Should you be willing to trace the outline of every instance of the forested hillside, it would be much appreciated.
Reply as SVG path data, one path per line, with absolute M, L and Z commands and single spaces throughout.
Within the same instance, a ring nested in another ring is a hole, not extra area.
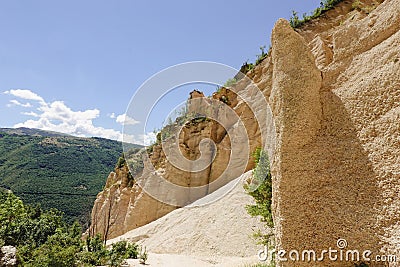
M 11 189 L 15 194 L 22 198 L 25 203 L 33 204 L 40 203 L 43 209 L 56 208 L 64 212 L 66 220 L 71 221 L 78 219 L 83 225 L 87 224 L 90 211 L 97 193 L 102 190 L 106 179 L 109 173 L 114 167 L 118 158 L 122 152 L 122 146 L 120 142 L 99 138 L 81 138 L 63 135 L 52 132 L 39 131 L 31 129 L 20 129 L 16 130 L 0 129 L 0 186 L 7 189 Z

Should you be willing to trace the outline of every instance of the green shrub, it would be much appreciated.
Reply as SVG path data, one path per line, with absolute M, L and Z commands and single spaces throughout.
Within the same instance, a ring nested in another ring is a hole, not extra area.
M 104 246 L 103 241 L 100 234 L 97 234 L 94 238 L 89 237 L 86 239 L 86 243 L 87 251 L 92 252 L 98 252 L 104 249 Z
M 269 54 L 271 50 L 271 46 L 266 53 L 265 50 L 266 46 L 261 46 L 260 49 L 261 53 L 257 55 L 257 58 L 255 64 L 256 66 L 260 64 Z
M 256 55 L 256 59 L 255 64 L 246 62 L 242 64 L 240 70 L 237 75 L 233 78 L 228 79 L 223 86 L 217 86 L 216 89 L 216 93 L 220 93 L 222 88 L 232 87 L 235 84 L 242 78 L 243 78 L 246 73 L 251 70 L 255 68 L 255 66 L 259 65 L 265 58 L 267 58 L 271 51 L 271 45 L 268 50 L 269 51 L 265 51 L 266 47 L 265 45 L 260 47 L 260 51 L 261 53 Z
M 137 259 L 139 254 L 138 249 L 138 245 L 129 243 L 126 241 L 120 241 L 113 244 L 111 249 L 107 250 L 106 246 L 104 244 L 100 235 L 96 235 L 95 237 L 91 238 L 89 237 L 86 241 L 86 250 L 79 253 L 79 261 L 84 264 L 91 266 L 105 265 L 116 266 L 120 266 L 124 260 L 128 258 Z
M 292 11 L 292 15 L 289 21 L 291 26 L 294 28 L 297 28 L 303 25 L 309 21 L 317 18 L 327 11 L 334 8 L 336 5 L 343 1 L 344 0 L 324 0 L 320 3 L 320 7 L 316 8 L 311 14 L 312 15 L 303 14 L 303 18 L 301 20 L 299 17 L 297 12 L 296 11 Z
M 120 266 L 124 259 L 129 258 L 137 258 L 139 253 L 137 244 L 129 244 L 125 241 L 115 243 L 109 251 L 104 244 L 100 235 L 93 237 L 89 237 L 85 242 L 81 240 L 82 230 L 80 223 L 76 222 L 69 227 L 63 220 L 62 213 L 54 209 L 47 211 L 42 210 L 39 206 L 32 207 L 23 204 L 21 200 L 10 192 L 5 193 L 0 193 L 0 243 L 3 245 L 12 245 L 17 247 L 17 256 L 20 266 L 37 267 L 41 266 L 50 267 L 98 266 L 107 264 L 111 266 Z
M 39 206 L 33 207 L 24 205 L 22 201 L 16 196 L 10 192 L 8 193 L 0 193 L 0 240 L 6 245 L 18 246 L 23 245 L 31 245 L 35 247 L 43 245 L 49 237 L 56 233 L 57 229 L 64 228 L 66 226 L 62 218 L 62 213 L 56 209 L 52 209 L 48 211 L 43 211 Z
M 245 188 L 248 194 L 254 198 L 255 204 L 246 206 L 247 212 L 252 216 L 256 217 L 260 217 L 261 221 L 265 223 L 267 227 L 271 228 L 274 226 L 273 222 L 271 206 L 272 202 L 272 180 L 268 158 L 267 154 L 263 149 L 257 148 L 253 155 L 256 163 L 256 166 L 253 171 L 253 178 L 251 183 L 245 185 Z M 258 239 L 261 244 L 265 245 L 269 245 L 271 236 L 271 233 L 267 232 L 264 233 L 260 231 L 254 234 L 257 239 Z
M 297 12 L 293 10 L 292 11 L 292 16 L 291 16 L 289 21 L 292 28 L 296 28 L 299 27 L 303 23 L 305 23 L 301 21 L 299 17 Z
M 20 199 L 10 192 L 6 193 L 0 193 L 0 238 L 1 242 L 5 245 L 10 245 L 15 246 L 18 242 L 21 230 L 21 225 L 24 224 L 28 216 L 25 207 Z
M 103 242 L 102 238 L 100 234 L 98 234 L 94 237 L 88 237 L 85 242 L 86 244 L 86 249 L 79 252 L 78 256 L 79 262 L 83 263 L 90 266 L 95 266 L 107 264 L 108 258 L 108 252 Z
M 268 51 L 265 50 L 267 46 L 262 46 L 261 45 L 260 50 L 261 53 L 256 55 L 256 60 L 254 64 L 252 63 L 248 63 L 247 61 L 243 63 L 238 74 L 234 76 L 236 77 L 227 80 L 223 86 L 217 86 L 216 91 L 218 93 L 220 92 L 222 88 L 230 87 L 237 83 L 241 78 L 243 78 L 246 73 L 252 70 L 258 65 L 266 58 L 270 55 L 271 49 L 271 45 L 268 50 Z
M 115 242 L 112 246 L 112 248 L 109 252 L 109 262 L 110 266 L 115 267 L 120 266 L 126 257 L 127 255 L 127 242 L 125 241 L 120 241 L 116 243 Z
M 137 244 L 133 243 L 129 243 L 127 246 L 126 251 L 126 257 L 130 259 L 137 259 L 138 257 L 139 252 L 138 249 L 139 251 L 139 246 Z
M 116 165 L 116 168 L 120 169 L 121 168 L 126 164 L 125 157 L 123 153 L 119 158 Z
M 69 267 L 78 266 L 76 262 L 77 258 L 76 257 L 79 248 L 72 245 L 65 247 L 58 244 L 46 244 L 33 250 L 29 257 L 24 259 L 23 261 L 19 260 L 22 262 L 22 266 L 37 267 Z
M 145 246 L 143 250 L 143 247 L 141 247 L 139 253 L 139 260 L 140 264 L 146 264 L 146 262 L 148 258 L 148 254 Z
M 78 253 L 82 250 L 81 231 L 79 224 L 77 223 L 69 228 L 57 228 L 54 234 L 48 237 L 46 241 L 43 245 L 37 246 L 33 243 L 25 245 L 19 246 L 17 252 L 19 261 L 22 266 L 34 266 L 32 267 L 46 266 L 50 267 L 57 266 L 62 267 L 77 266 Z
M 234 76 L 236 77 L 227 80 L 223 86 L 217 86 L 216 88 L 216 92 L 219 93 L 220 92 L 222 88 L 230 87 L 237 83 L 241 78 L 243 78 L 246 73 L 252 70 L 258 65 L 266 58 L 270 55 L 271 49 L 271 45 L 268 50 L 269 51 L 265 51 L 266 47 L 265 45 L 260 47 L 260 51 L 261 53 L 256 55 L 256 60 L 254 64 L 252 63 L 248 63 L 247 61 L 243 63 L 238 74 Z
M 247 62 L 243 63 L 242 67 L 241 65 L 240 73 L 245 74 L 253 69 L 254 69 L 255 65 L 253 63 L 249 63 L 246 61 Z

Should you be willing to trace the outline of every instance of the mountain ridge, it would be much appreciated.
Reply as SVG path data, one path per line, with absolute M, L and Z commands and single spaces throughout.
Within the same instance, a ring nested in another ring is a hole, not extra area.
M 97 137 L 86 138 L 73 136 L 55 132 L 26 128 L 0 128 L 0 187 L 13 191 L 17 195 L 28 204 L 34 205 L 38 203 L 45 209 L 56 208 L 64 212 L 68 222 L 78 220 L 84 225 L 88 225 L 90 209 L 97 194 L 104 187 L 107 175 L 114 167 L 123 150 L 121 142 Z M 131 147 L 140 147 L 135 144 Z
M 22 127 L 14 128 L 10 128 L 6 127 L 4 128 L 0 128 L 0 132 L 4 132 L 9 134 L 24 135 L 36 136 L 51 137 L 60 137 L 67 136 L 74 137 L 71 135 L 59 132 L 45 130 L 33 128 Z

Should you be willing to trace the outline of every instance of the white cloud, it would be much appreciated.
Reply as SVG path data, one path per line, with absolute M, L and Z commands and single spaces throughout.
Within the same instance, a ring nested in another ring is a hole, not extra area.
M 133 143 L 143 145 L 139 140 L 136 139 L 134 135 L 124 134 L 123 133 L 122 140 L 124 142 L 129 143 Z
M 14 125 L 14 127 L 22 127 L 35 128 L 45 130 L 55 131 L 83 137 L 95 136 L 118 140 L 122 140 L 122 132 L 111 129 L 95 126 L 92 121 L 100 116 L 100 111 L 97 109 L 90 109 L 82 111 L 74 111 L 62 101 L 56 101 L 48 103 L 40 96 L 29 90 L 16 89 L 3 92 L 5 93 L 23 99 L 27 99 L 40 102 L 36 112 L 31 111 L 21 113 L 25 115 L 37 118 L 35 119 L 30 119 L 24 122 Z M 32 107 L 31 103 L 23 104 L 16 100 L 11 100 L 9 104 L 27 107 Z
M 11 90 L 3 92 L 6 94 L 14 95 L 13 96 L 28 100 L 32 100 L 37 101 L 44 103 L 45 102 L 43 98 L 35 93 L 29 90 L 19 89 L 13 89 Z
M 47 102 L 40 96 L 29 90 L 16 89 L 3 92 L 21 99 L 29 100 L 38 102 L 38 107 L 34 110 L 30 110 L 21 114 L 32 117 L 24 122 L 16 124 L 13 127 L 21 127 L 34 128 L 65 133 L 77 136 L 88 137 L 94 136 L 145 145 L 151 145 L 156 139 L 155 133 L 149 133 L 141 135 L 123 135 L 120 131 L 105 128 L 94 125 L 94 120 L 100 117 L 100 111 L 97 109 L 77 110 L 73 110 L 62 101 Z M 134 125 L 141 122 L 123 114 L 117 116 L 113 113 L 107 116 L 116 120 L 116 122 L 127 125 Z M 26 108 L 34 108 L 30 103 L 23 104 L 17 100 L 11 100 L 9 104 L 14 105 L 22 106 Z
M 122 139 L 124 142 L 133 143 L 145 146 L 148 146 L 156 142 L 156 134 L 152 132 L 150 132 L 148 133 L 137 136 L 126 134 L 123 135 L 123 139 Z
M 40 117 L 40 115 L 36 113 L 31 111 L 32 112 L 22 112 L 21 114 L 23 115 L 35 117 Z
M 143 145 L 147 146 L 153 144 L 156 140 L 156 134 L 153 132 L 149 132 L 151 133 L 148 133 L 144 135 L 142 135 L 143 141 L 144 139 L 144 143 Z
M 32 106 L 29 102 L 25 103 L 26 104 L 20 102 L 17 100 L 14 99 L 9 101 L 11 103 L 7 104 L 7 107 L 18 106 L 20 106 L 26 108 L 32 107 Z
M 136 120 L 133 118 L 132 118 L 125 114 L 121 114 L 116 117 L 116 122 L 117 122 L 123 125 L 134 125 L 140 123 L 140 122 Z
M 79 120 L 69 119 L 54 121 L 47 118 L 40 114 L 37 120 L 33 120 L 31 119 L 13 126 L 17 128 L 20 127 L 35 128 L 44 130 L 55 131 L 69 134 L 77 136 L 86 137 L 96 136 L 111 139 L 118 140 L 122 140 L 122 133 L 113 129 L 108 129 L 101 127 L 94 126 L 92 120 L 84 120 L 86 119 Z
M 37 109 L 42 112 L 41 118 L 45 118 L 51 121 L 57 121 L 68 122 L 68 124 L 78 124 L 85 121 L 91 121 L 94 119 L 99 117 L 100 113 L 99 109 L 93 109 L 82 111 L 73 111 L 68 107 L 67 107 L 63 101 L 54 101 L 53 103 L 47 104 L 42 105 Z

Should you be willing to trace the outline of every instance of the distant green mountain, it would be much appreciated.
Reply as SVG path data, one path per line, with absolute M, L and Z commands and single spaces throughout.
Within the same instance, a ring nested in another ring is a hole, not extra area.
M 64 134 L 33 129 L 23 128 L 14 129 L 0 128 L 0 187 L 12 190 L 18 196 L 22 198 L 25 203 L 32 204 L 40 203 L 43 209 L 56 208 L 64 212 L 66 220 L 71 221 L 78 219 L 84 226 L 88 224 L 91 209 L 97 194 L 102 190 L 109 172 L 113 170 L 118 159 L 122 152 L 122 146 L 121 142 L 100 138 L 81 138 L 70 136 Z
M 68 136 L 72 136 L 67 134 L 51 131 L 46 131 L 38 129 L 29 128 L 23 127 L 19 127 L 21 128 L 0 128 L 0 131 L 4 133 L 20 135 L 42 136 L 49 137 L 55 137 Z

